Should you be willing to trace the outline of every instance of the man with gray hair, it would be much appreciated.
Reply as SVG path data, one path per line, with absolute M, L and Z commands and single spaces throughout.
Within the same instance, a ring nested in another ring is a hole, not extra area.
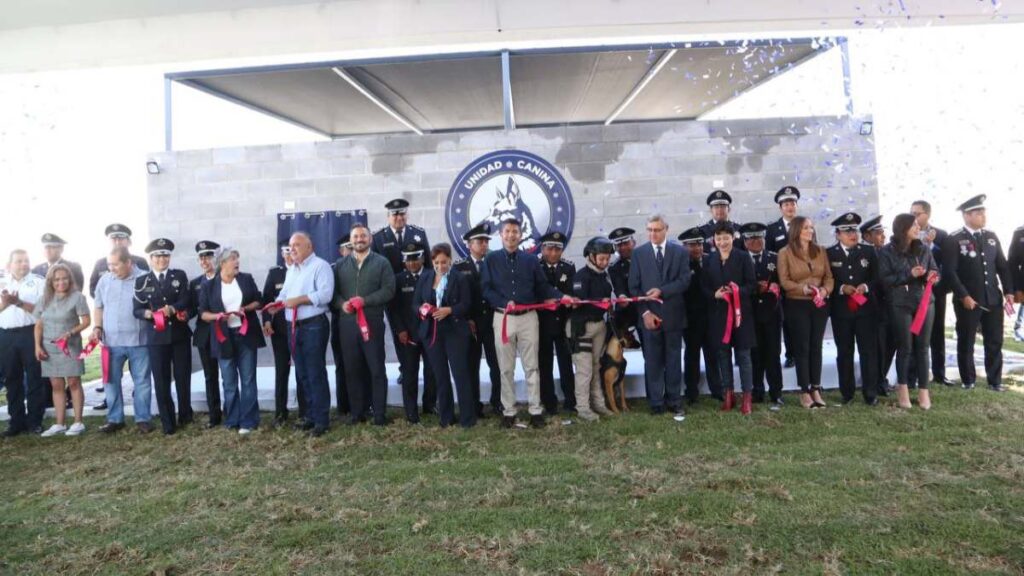
M 652 415 L 664 414 L 666 408 L 674 413 L 674 419 L 681 423 L 685 418 L 681 402 L 682 368 L 682 337 L 686 324 L 686 313 L 683 296 L 690 283 L 691 273 L 687 251 L 680 245 L 667 241 L 668 225 L 660 213 L 648 217 L 646 229 L 650 241 L 635 250 L 629 274 L 629 294 L 659 299 L 661 303 L 654 301 L 644 301 L 638 303 L 647 383 L 647 395 Z
M 310 236 L 303 232 L 296 232 L 290 237 L 289 246 L 293 264 L 287 271 L 284 284 L 275 301 L 284 303 L 286 319 L 294 328 L 289 333 L 293 347 L 293 358 L 298 382 L 305 387 L 305 396 L 307 400 L 306 421 L 299 426 L 316 438 L 325 434 L 329 427 L 330 396 L 325 357 L 329 338 L 330 328 L 327 314 L 334 291 L 334 279 L 330 265 L 314 253 L 314 247 Z

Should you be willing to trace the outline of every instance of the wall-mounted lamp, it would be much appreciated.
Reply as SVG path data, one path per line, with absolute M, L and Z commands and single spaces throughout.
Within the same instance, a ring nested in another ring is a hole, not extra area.
M 160 174 L 160 169 L 159 164 L 155 161 L 147 161 L 146 165 L 148 174 L 153 175 Z
M 871 136 L 873 129 L 873 122 L 863 122 L 860 127 L 860 134 L 863 136 Z

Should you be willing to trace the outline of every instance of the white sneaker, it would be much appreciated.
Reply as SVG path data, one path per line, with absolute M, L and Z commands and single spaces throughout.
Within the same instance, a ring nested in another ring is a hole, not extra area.
M 67 427 L 63 425 L 54 424 L 47 430 L 40 435 L 43 437 L 52 437 L 61 434 L 65 433 L 67 431 Z
M 86 428 L 84 424 L 79 422 L 76 422 L 69 427 L 66 433 L 67 436 L 76 436 L 81 434 L 85 432 Z
M 252 431 L 251 429 L 245 428 L 244 427 L 239 429 L 239 434 L 242 435 L 249 435 Z

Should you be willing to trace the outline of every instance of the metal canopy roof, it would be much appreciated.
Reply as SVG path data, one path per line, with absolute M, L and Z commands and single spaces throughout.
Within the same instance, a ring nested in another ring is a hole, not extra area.
M 168 74 L 167 78 L 331 137 L 413 131 L 420 133 L 553 125 L 696 118 L 743 92 L 844 41 L 821 42 L 809 39 L 731 42 L 719 42 L 461 54 L 376 61 L 333 62 Z

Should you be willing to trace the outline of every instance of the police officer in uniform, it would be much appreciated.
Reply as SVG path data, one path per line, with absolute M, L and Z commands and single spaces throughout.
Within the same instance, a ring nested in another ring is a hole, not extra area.
M 334 361 L 336 406 L 339 417 L 350 413 L 350 403 L 347 390 L 344 362 L 341 345 L 340 322 L 341 309 L 337 298 L 334 298 L 330 306 L 331 314 L 331 333 L 330 344 Z M 332 264 L 332 272 L 336 273 L 336 268 L 340 261 L 352 252 L 349 232 L 337 239 L 338 257 Z M 370 393 L 368 384 L 366 390 L 367 398 Z
M 776 221 L 769 224 L 765 239 L 765 250 L 776 254 L 788 244 L 789 225 L 793 218 L 797 217 L 798 204 L 800 197 L 800 191 L 794 186 L 784 186 L 775 194 L 774 199 L 780 210 L 780 218 Z M 795 362 L 790 352 L 788 328 L 784 321 L 783 326 L 783 338 L 786 345 L 786 358 L 784 366 L 789 369 L 795 366 Z
M 152 269 L 149 273 L 137 278 L 135 284 L 134 316 L 144 321 L 152 373 L 163 433 L 168 436 L 174 434 L 178 426 L 183 426 L 193 421 L 190 389 L 192 368 L 190 347 L 191 335 L 187 320 L 190 303 L 189 282 L 185 271 L 169 268 L 171 254 L 175 246 L 171 239 L 159 238 L 149 243 L 146 248 Z M 171 395 L 172 372 L 178 400 L 177 419 L 174 400 Z M 165 327 L 161 330 L 156 327 L 161 321 Z
M 62 259 L 63 252 L 66 241 L 57 235 L 50 233 L 44 233 L 41 239 L 47 260 L 32 269 L 32 273 L 45 279 L 47 272 L 51 266 L 60 263 L 64 264 L 68 266 L 75 281 L 78 291 L 85 291 L 84 280 L 84 275 L 80 264 Z
M 458 260 L 452 265 L 453 270 L 463 275 L 467 280 L 473 302 L 469 313 L 471 332 L 469 356 L 469 374 L 479 417 L 484 417 L 480 386 L 480 373 L 481 357 L 486 358 L 490 376 L 491 388 L 490 403 L 493 414 L 501 416 L 502 408 L 500 397 L 501 391 L 500 368 L 495 347 L 493 324 L 494 309 L 483 299 L 481 280 L 481 270 L 485 256 L 487 255 L 492 231 L 490 225 L 484 222 L 465 233 L 462 237 L 470 252 L 469 257 Z
M 538 365 L 540 381 L 541 400 L 548 414 L 553 415 L 558 414 L 558 401 L 554 386 L 554 359 L 557 354 L 560 383 L 564 399 L 563 408 L 567 411 L 574 411 L 576 403 L 572 358 L 566 333 L 569 311 L 564 308 L 559 308 L 554 311 L 538 310 L 538 318 L 540 329 L 539 338 Z M 544 235 L 540 238 L 541 252 L 541 268 L 549 284 L 562 294 L 571 294 L 573 281 L 576 269 L 573 263 L 562 258 L 566 237 L 561 232 L 555 231 Z
M 753 402 L 762 403 L 765 399 L 765 380 L 768 384 L 769 411 L 778 411 L 783 404 L 782 393 L 783 385 L 781 358 L 782 322 L 780 299 L 781 289 L 779 285 L 777 266 L 777 254 L 765 249 L 767 226 L 760 223 L 749 223 L 741 226 L 740 231 L 744 241 L 745 248 L 752 258 L 757 286 L 752 294 L 753 318 L 756 345 L 752 351 L 753 375 Z
M 220 425 L 222 420 L 222 408 L 220 394 L 219 364 L 217 359 L 211 357 L 211 328 L 209 323 L 202 320 L 198 307 L 200 290 L 204 282 L 215 277 L 217 273 L 214 264 L 215 254 L 220 245 L 214 241 L 204 240 L 196 244 L 195 249 L 202 273 L 189 282 L 190 304 L 189 315 L 196 318 L 195 329 L 193 333 L 193 345 L 198 352 L 204 375 L 209 419 L 206 428 L 214 428 Z
M 612 415 L 606 404 L 601 373 L 601 359 L 605 352 L 607 330 L 606 311 L 592 305 L 583 305 L 572 309 L 567 331 L 576 371 L 574 380 L 576 407 L 579 418 L 588 421 L 597 421 L 600 415 Z M 586 243 L 583 253 L 587 263 L 573 276 L 572 295 L 581 300 L 602 301 L 618 296 L 608 273 L 608 263 L 615 249 L 611 241 L 603 237 L 594 237 Z
M 728 193 L 722 190 L 716 190 L 707 196 L 706 203 L 711 210 L 712 219 L 700 227 L 701 233 L 705 242 L 704 251 L 707 255 L 716 251 L 714 240 L 714 231 L 717 225 L 722 222 L 730 223 L 730 215 L 732 199 Z M 735 242 L 734 249 L 743 250 L 740 242 Z M 740 237 L 738 231 L 733 239 L 738 240 Z M 734 229 L 738 227 L 734 225 Z
M 126 225 L 115 223 L 106 227 L 105 234 L 111 242 L 111 249 L 123 246 L 127 248 L 131 246 L 131 239 L 132 231 Z M 92 271 L 89 282 L 89 296 L 95 298 L 95 289 L 100 277 L 108 272 L 107 256 L 97 260 Z M 149 271 L 149 265 L 145 259 L 139 256 L 131 255 L 131 259 L 135 266 L 144 271 Z
M 945 261 L 943 272 L 954 295 L 954 310 L 956 318 L 957 356 L 962 385 L 966 389 L 972 389 L 977 381 L 974 363 L 974 348 L 977 330 L 980 325 L 984 342 L 984 362 L 989 388 L 994 391 L 1004 391 L 1002 380 L 1003 305 L 1012 306 L 1014 286 L 1010 269 L 997 236 L 992 232 L 984 229 L 986 222 L 985 195 L 981 194 L 958 206 L 966 226 L 949 235 L 943 251 Z
M 410 203 L 401 197 L 390 201 L 384 205 L 388 214 L 388 225 L 376 231 L 373 235 L 371 250 L 388 258 L 396 275 L 402 272 L 404 268 L 401 252 L 402 247 L 410 243 L 415 243 L 423 246 L 428 253 L 431 246 L 424 229 L 418 226 L 407 223 L 407 211 Z M 430 262 L 424 262 L 425 267 L 431 267 Z
M 634 238 L 635 230 L 628 227 L 619 227 L 610 232 L 608 238 L 614 246 L 618 257 L 609 267 L 608 272 L 616 292 L 619 296 L 629 296 L 628 285 L 629 271 L 635 242 Z M 635 330 L 638 320 L 636 306 L 628 306 L 617 310 L 613 317 L 617 330 L 621 335 L 624 331 L 631 335 L 630 329 Z M 633 341 L 632 347 L 636 348 L 636 339 L 631 336 L 626 341 Z
M 859 242 L 858 231 L 863 219 L 857 213 L 849 212 L 841 215 L 831 223 L 835 230 L 838 242 L 826 249 L 836 287 L 834 296 L 830 301 L 830 312 L 837 353 L 837 365 L 842 404 L 848 404 L 854 400 L 856 389 L 856 381 L 854 367 L 854 353 L 855 345 L 859 354 L 863 399 L 869 405 L 877 404 L 878 359 L 877 354 L 878 305 L 876 295 L 879 291 L 878 261 L 875 250 Z M 858 295 L 866 299 L 865 304 L 858 304 L 854 298 Z
M 886 378 L 892 366 L 896 352 L 896 339 L 890 317 L 890 310 L 889 297 L 883 289 L 876 290 L 878 328 L 876 333 L 877 379 L 876 395 L 885 397 L 893 388 Z M 860 229 L 862 244 L 875 250 L 876 255 L 886 244 L 887 240 L 881 214 L 861 223 Z
M 396 276 L 395 294 L 388 306 L 387 314 L 389 323 L 399 340 L 399 345 L 396 351 L 399 356 L 402 377 L 401 382 L 404 408 L 407 421 L 413 424 L 419 423 L 419 374 L 422 363 L 424 375 L 423 400 L 422 404 L 424 413 L 434 413 L 436 405 L 436 382 L 432 374 L 432 370 L 428 363 L 425 347 L 428 343 L 421 342 L 419 337 L 420 319 L 415 305 L 416 287 L 424 268 L 424 245 L 413 242 L 405 245 L 401 250 L 406 268 Z
M 698 401 L 700 392 L 701 356 L 703 352 L 705 375 L 711 395 L 719 401 L 724 400 L 716 348 L 710 341 L 708 333 L 709 327 L 708 310 L 710 306 L 702 290 L 700 278 L 707 260 L 704 253 L 705 239 L 702 227 L 695 227 L 684 231 L 677 238 L 688 251 L 691 280 L 684 297 L 687 321 L 683 334 L 685 344 L 683 377 L 687 402 L 693 404 Z
M 266 311 L 262 312 L 263 334 L 270 337 L 273 351 L 275 372 L 275 408 L 274 425 L 278 427 L 285 425 L 289 416 L 288 407 L 289 385 L 291 366 L 291 352 L 289 336 L 290 327 L 283 309 L 272 312 Z M 285 240 L 278 246 L 285 266 L 272 266 L 268 272 L 262 292 L 262 303 L 266 306 L 276 301 L 284 284 L 288 268 L 292 265 L 289 242 Z M 302 428 L 306 420 L 306 403 L 304 386 L 298 380 L 298 371 L 296 371 L 297 384 L 296 389 L 298 408 L 298 428 Z

